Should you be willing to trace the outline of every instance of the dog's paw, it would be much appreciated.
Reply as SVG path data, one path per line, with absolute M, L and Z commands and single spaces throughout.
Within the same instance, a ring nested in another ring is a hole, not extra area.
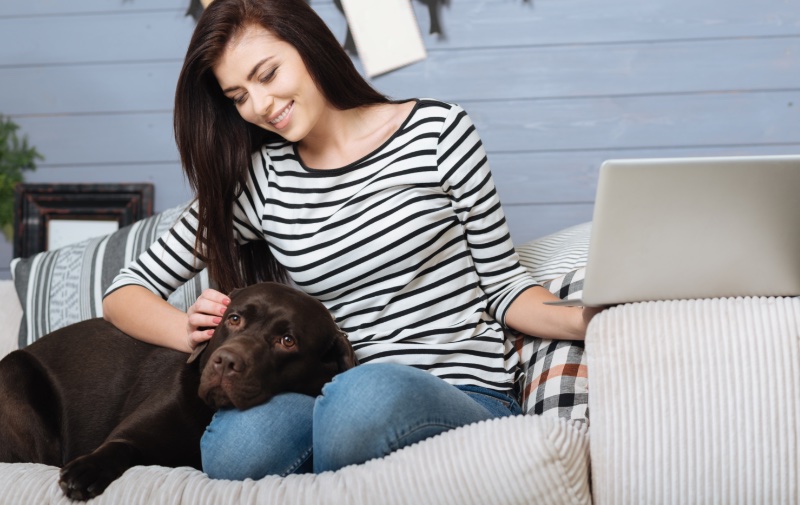
M 119 472 L 101 458 L 95 457 L 91 454 L 77 458 L 66 465 L 61 469 L 59 482 L 59 486 L 67 497 L 73 500 L 88 500 L 97 496 L 103 492 L 113 480 L 119 476 Z

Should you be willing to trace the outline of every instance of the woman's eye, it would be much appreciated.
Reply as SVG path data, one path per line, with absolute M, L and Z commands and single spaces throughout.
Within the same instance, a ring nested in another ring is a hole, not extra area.
M 260 77 L 259 82 L 264 83 L 271 81 L 274 77 L 276 73 L 277 69 L 277 66 Z
M 284 335 L 281 339 L 281 344 L 285 347 L 292 347 L 294 346 L 296 342 L 293 336 L 289 335 Z
M 245 93 L 244 95 L 236 96 L 237 97 L 232 97 L 232 101 L 233 101 L 235 105 L 239 105 L 243 104 L 246 100 L 247 95 Z

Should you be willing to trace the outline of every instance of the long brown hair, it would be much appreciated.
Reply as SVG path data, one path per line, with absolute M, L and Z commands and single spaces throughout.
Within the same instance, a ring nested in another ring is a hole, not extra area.
M 202 14 L 191 39 L 177 85 L 174 112 L 174 132 L 184 171 L 198 200 L 199 208 L 196 249 L 207 263 L 210 276 L 222 292 L 266 280 L 288 281 L 288 275 L 269 250 L 265 241 L 252 242 L 240 247 L 233 237 L 233 206 L 236 197 L 244 187 L 252 153 L 267 141 L 280 139 L 278 135 L 243 121 L 231 100 L 225 97 L 213 73 L 213 69 L 231 39 L 249 25 L 259 25 L 294 47 L 300 55 L 310 75 L 328 102 L 337 109 L 344 110 L 361 106 L 388 102 L 387 98 L 371 87 L 356 70 L 351 60 L 322 19 L 302 0 L 215 0 Z

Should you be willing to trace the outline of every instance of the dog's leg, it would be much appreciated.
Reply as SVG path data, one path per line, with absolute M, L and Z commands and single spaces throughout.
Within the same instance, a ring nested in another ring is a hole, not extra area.
M 31 355 L 23 351 L 14 351 L 0 362 L 0 416 L 3 420 L 0 430 L 0 462 L 32 462 L 57 466 L 61 464 L 61 445 L 58 426 L 60 406 L 47 375 Z
M 119 477 L 129 468 L 135 465 L 158 465 L 171 467 L 190 466 L 200 469 L 200 458 L 199 441 L 211 418 L 212 412 L 196 395 L 196 381 L 191 384 L 176 385 L 172 390 L 177 393 L 183 388 L 184 394 L 169 395 L 153 394 L 141 405 L 147 407 L 134 410 L 119 424 L 100 447 L 91 453 L 74 459 L 62 468 L 59 485 L 70 499 L 86 500 L 101 494 L 110 483 Z M 163 389 L 170 389 L 170 384 L 163 384 Z

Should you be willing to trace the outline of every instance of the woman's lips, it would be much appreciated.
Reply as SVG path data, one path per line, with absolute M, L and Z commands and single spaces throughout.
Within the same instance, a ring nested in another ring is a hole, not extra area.
M 283 128 L 288 122 L 289 117 L 293 109 L 294 101 L 292 101 L 275 117 L 268 122 L 277 129 Z

